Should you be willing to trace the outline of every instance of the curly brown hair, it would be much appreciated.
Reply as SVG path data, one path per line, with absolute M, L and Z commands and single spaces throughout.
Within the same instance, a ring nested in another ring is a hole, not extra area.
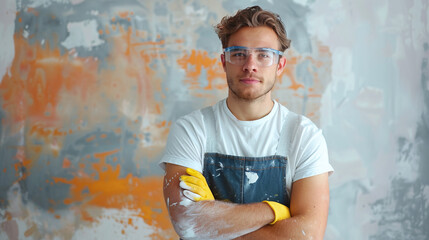
M 252 27 L 265 26 L 269 27 L 274 30 L 278 38 L 280 45 L 280 51 L 284 52 L 288 48 L 290 47 L 291 40 L 287 38 L 285 28 L 281 19 L 279 15 L 269 11 L 264 10 L 258 6 L 253 6 L 238 11 L 234 16 L 227 16 L 223 17 L 219 24 L 215 25 L 215 30 L 218 36 L 221 41 L 223 49 L 227 47 L 230 36 L 236 32 L 243 27 Z

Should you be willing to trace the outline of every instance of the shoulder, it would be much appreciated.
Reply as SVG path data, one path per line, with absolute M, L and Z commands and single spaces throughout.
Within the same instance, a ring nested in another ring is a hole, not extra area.
M 294 170 L 293 177 L 293 181 L 327 172 L 330 174 L 334 171 L 329 161 L 327 145 L 321 129 L 310 119 L 306 116 L 295 113 L 286 109 L 289 125 L 287 126 L 290 131 L 287 135 L 289 143 L 289 156 Z
M 175 122 L 175 124 L 182 125 L 197 124 L 195 125 L 200 126 L 204 125 L 205 117 L 209 117 L 210 116 L 206 116 L 208 112 L 212 112 L 216 114 L 220 113 L 221 104 L 222 106 L 223 101 L 221 101 L 212 106 L 208 106 L 191 112 L 178 118 Z
M 321 129 L 318 128 L 314 122 L 307 117 L 303 115 L 291 111 L 285 107 L 280 105 L 279 112 L 282 118 L 283 126 L 285 132 L 286 130 L 286 135 L 291 145 L 290 146 L 296 150 L 301 148 L 304 145 L 311 143 L 319 142 L 323 142 L 324 138 Z
M 188 137 L 196 141 L 203 141 L 206 137 L 206 125 L 212 121 L 210 118 L 214 117 L 214 115 L 218 115 L 220 102 L 217 104 L 199 109 L 191 112 L 178 118 L 172 125 L 170 130 L 169 137 L 174 137 L 172 136 L 181 137 Z
M 305 116 L 292 111 L 280 104 L 278 104 L 279 106 L 279 114 L 283 119 L 285 122 L 289 127 L 293 127 L 296 129 L 296 133 L 309 134 L 318 132 L 320 130 L 312 120 Z
M 172 124 L 167 140 L 165 149 L 164 150 L 164 154 L 160 162 L 160 166 L 163 168 L 165 167 L 164 163 L 171 163 L 177 165 L 194 168 L 195 169 L 201 169 L 201 158 L 205 145 L 205 130 L 202 118 L 201 110 L 195 110 L 195 111 L 180 117 Z
M 180 117 L 174 122 L 173 127 L 182 127 L 187 128 L 198 127 L 196 128 L 203 126 L 203 119 L 202 110 L 200 109 L 196 110 L 195 110 L 190 113 L 187 114 Z
M 299 130 L 301 130 L 302 134 L 306 135 L 310 134 L 309 135 L 315 134 L 321 131 L 317 125 L 311 120 L 307 117 L 302 115 L 300 115 L 299 126 Z

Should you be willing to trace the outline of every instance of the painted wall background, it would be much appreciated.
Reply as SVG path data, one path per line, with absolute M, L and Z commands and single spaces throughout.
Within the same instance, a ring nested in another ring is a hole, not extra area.
M 162 172 L 157 163 L 161 157 L 171 123 L 180 116 L 198 108 L 214 103 L 226 96 L 226 85 L 219 59 L 221 45 L 212 28 L 225 14 L 233 14 L 238 9 L 256 4 L 279 13 L 286 24 L 293 46 L 287 53 L 288 65 L 275 90 L 275 98 L 293 110 L 309 117 L 323 130 L 328 143 L 331 161 L 337 172 L 331 177 L 331 207 L 325 239 L 429 239 L 429 78 L 429 4 L 427 0 L 341 1 L 337 0 L 199 1 L 186 0 L 170 1 L 127 0 L 123 1 L 55 0 L 1 0 L 0 8 L 0 239 L 175 239 L 162 198 Z

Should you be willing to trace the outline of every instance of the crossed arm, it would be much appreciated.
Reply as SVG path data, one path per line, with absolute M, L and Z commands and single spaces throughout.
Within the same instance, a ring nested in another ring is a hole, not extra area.
M 164 196 L 173 226 L 181 238 L 186 239 L 284 239 L 287 237 L 293 239 L 323 239 L 324 233 L 326 226 L 329 204 L 329 193 L 328 174 L 326 173 L 299 180 L 293 183 L 290 209 L 292 217 L 278 222 L 273 225 L 268 224 L 274 220 L 274 213 L 267 203 L 240 204 L 228 203 L 220 201 L 204 201 L 194 202 L 185 197 L 182 190 L 179 185 L 181 175 L 186 175 L 186 168 L 181 166 L 170 164 L 166 164 L 166 173 L 164 179 Z

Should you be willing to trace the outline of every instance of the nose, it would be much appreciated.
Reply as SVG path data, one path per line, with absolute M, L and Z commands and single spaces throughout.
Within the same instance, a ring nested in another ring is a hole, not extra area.
M 256 72 L 257 72 L 257 62 L 256 58 L 253 53 L 251 54 L 249 54 L 244 64 L 243 65 L 243 71 Z

